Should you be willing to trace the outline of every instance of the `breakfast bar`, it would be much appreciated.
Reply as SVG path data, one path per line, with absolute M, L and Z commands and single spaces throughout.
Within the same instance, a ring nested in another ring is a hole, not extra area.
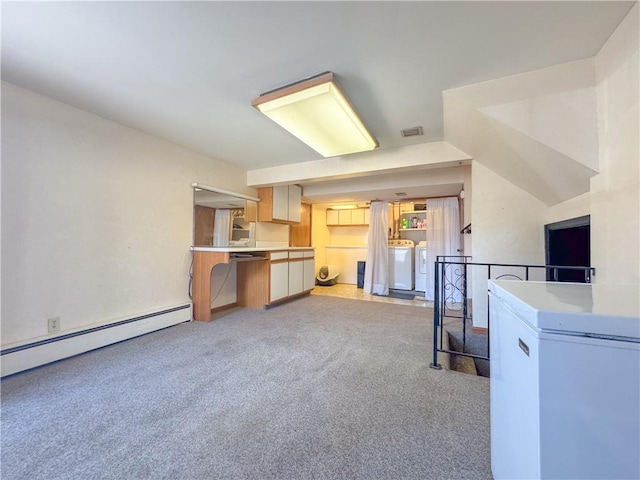
M 193 258 L 193 320 L 204 321 L 211 321 L 211 272 L 217 264 L 237 263 L 237 281 L 236 290 L 238 306 L 253 308 L 264 308 L 309 293 L 313 288 L 315 281 L 315 269 L 314 250 L 309 247 L 191 247 Z

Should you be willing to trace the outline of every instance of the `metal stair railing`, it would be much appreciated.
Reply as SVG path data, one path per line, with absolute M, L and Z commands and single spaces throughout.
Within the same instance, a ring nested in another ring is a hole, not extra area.
M 489 337 L 491 321 L 487 310 L 487 325 L 486 329 L 487 345 L 487 356 L 465 352 L 467 341 L 467 329 L 472 323 L 473 314 L 468 293 L 469 278 L 468 274 L 475 269 L 486 268 L 486 280 L 505 278 L 511 278 L 524 281 L 530 281 L 533 272 L 539 272 L 546 275 L 542 279 L 550 277 L 557 281 L 561 270 L 583 271 L 585 283 L 591 283 L 591 279 L 595 274 L 595 268 L 591 267 L 490 263 L 479 263 L 470 261 L 472 257 L 468 256 L 437 256 L 434 265 L 434 309 L 433 332 L 433 361 L 429 367 L 436 369 L 443 368 L 438 362 L 438 353 L 444 353 L 468 357 L 479 360 L 490 360 Z M 462 351 L 451 350 L 443 347 L 443 341 L 446 319 L 461 321 L 462 344 Z M 496 275 L 498 271 L 498 275 L 492 278 L 492 274 Z

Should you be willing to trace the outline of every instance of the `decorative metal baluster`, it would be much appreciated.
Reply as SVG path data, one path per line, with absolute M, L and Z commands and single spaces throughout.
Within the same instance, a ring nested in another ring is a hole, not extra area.
M 441 325 L 439 302 L 439 261 L 436 259 L 434 271 L 434 307 L 433 330 L 433 360 L 429 367 L 436 369 L 441 369 L 442 367 L 438 364 L 437 359 L 438 350 L 442 347 L 438 348 L 438 325 Z M 439 327 L 443 330 L 442 326 Z

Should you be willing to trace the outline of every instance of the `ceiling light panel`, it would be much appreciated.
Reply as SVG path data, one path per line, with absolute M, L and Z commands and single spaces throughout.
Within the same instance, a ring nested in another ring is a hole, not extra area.
M 329 208 L 336 210 L 354 209 L 358 208 L 357 204 L 340 204 L 338 205 L 333 205 Z
M 372 150 L 379 145 L 369 132 L 335 82 L 333 73 L 328 72 L 265 94 L 253 100 L 252 105 L 295 136 L 325 157 L 329 157 Z

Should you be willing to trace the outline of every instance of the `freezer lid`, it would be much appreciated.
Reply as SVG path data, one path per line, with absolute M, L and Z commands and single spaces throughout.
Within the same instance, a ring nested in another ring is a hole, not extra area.
M 640 290 L 638 286 L 565 283 L 553 282 L 529 282 L 498 280 L 489 280 L 489 291 L 535 329 L 549 331 L 573 332 L 577 334 L 584 334 L 621 337 L 640 339 Z

